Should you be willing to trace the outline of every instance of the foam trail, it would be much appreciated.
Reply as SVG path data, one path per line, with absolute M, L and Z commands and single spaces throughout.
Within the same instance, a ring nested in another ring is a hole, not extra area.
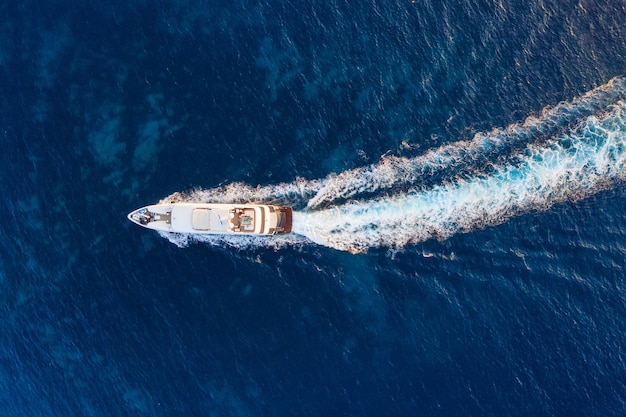
M 452 173 L 459 175 L 462 169 L 472 169 L 474 165 L 486 161 L 493 163 L 493 159 L 505 150 L 511 152 L 530 143 L 535 143 L 544 139 L 549 139 L 579 120 L 594 114 L 621 100 L 626 99 L 626 79 L 618 77 L 570 102 L 564 102 L 554 107 L 545 108 L 539 117 L 529 117 L 521 124 L 514 124 L 503 130 L 495 130 L 487 134 L 479 133 L 472 140 L 455 142 L 429 151 L 425 154 L 414 158 L 394 157 L 386 157 L 378 164 L 343 172 L 337 175 L 332 175 L 325 179 L 316 195 L 308 203 L 308 208 L 313 209 L 336 202 L 343 202 L 347 199 L 365 194 L 372 194 L 379 190 L 402 186 L 423 186 L 424 178 L 434 178 Z M 474 167 L 480 169 L 484 167 Z
M 571 102 L 544 109 L 539 117 L 530 117 L 522 124 L 515 124 L 505 129 L 477 135 L 471 140 L 452 143 L 430 151 L 416 158 L 386 157 L 378 164 L 348 171 L 319 180 L 298 179 L 292 183 L 253 187 L 242 183 L 235 183 L 212 189 L 173 194 L 160 201 L 217 202 L 252 202 L 290 205 L 295 208 L 293 234 L 286 236 L 263 237 L 179 235 L 162 234 L 175 244 L 183 246 L 194 240 L 220 246 L 246 247 L 300 245 L 311 241 L 338 249 L 359 252 L 378 246 L 398 247 L 432 238 L 445 238 L 459 232 L 467 232 L 481 227 L 503 223 L 513 216 L 535 209 L 544 209 L 558 202 L 586 197 L 624 179 L 626 147 L 624 143 L 624 110 L 626 98 L 626 79 L 616 78 Z
M 295 234 L 267 236 L 223 235 L 208 235 L 186 234 L 159 232 L 160 235 L 179 247 L 186 247 L 191 243 L 204 243 L 218 247 L 229 247 L 241 250 L 258 248 L 259 247 L 279 249 L 289 246 L 293 247 L 307 243 L 307 239 L 304 236 Z
M 444 176 L 449 180 L 451 176 L 457 176 L 485 168 L 476 164 L 490 164 L 504 153 L 512 153 L 528 144 L 551 138 L 580 120 L 601 111 L 610 105 L 626 98 L 626 79 L 618 77 L 570 102 L 563 102 L 556 106 L 545 108 L 538 117 L 530 116 L 521 124 L 514 124 L 505 129 L 476 134 L 472 140 L 454 142 L 429 151 L 423 155 L 413 158 L 385 156 L 380 163 L 331 175 L 321 180 L 307 180 L 300 177 L 292 183 L 253 187 L 247 184 L 238 182 L 208 190 L 200 189 L 185 193 L 175 193 L 161 200 L 161 202 L 177 201 L 200 202 L 258 202 L 288 205 L 300 208 L 305 206 L 309 209 L 315 209 L 330 205 L 343 203 L 348 199 L 374 193 L 380 190 L 398 187 L 418 187 Z
M 495 166 L 492 172 L 438 186 L 426 191 L 397 195 L 390 198 L 350 203 L 324 210 L 301 213 L 294 220 L 295 232 L 306 236 L 316 243 L 351 252 L 361 252 L 375 246 L 399 247 L 433 238 L 446 238 L 456 233 L 467 232 L 490 225 L 501 224 L 516 215 L 537 209 L 546 209 L 558 202 L 585 198 L 626 178 L 626 104 L 621 101 L 607 108 L 601 116 L 589 116 L 575 129 L 552 140 L 528 146 L 514 161 L 502 166 Z
M 244 183 L 238 182 L 211 189 L 197 189 L 186 193 L 176 192 L 162 199 L 159 203 L 176 202 L 187 202 L 200 203 L 204 202 L 225 203 L 236 203 L 251 202 L 282 205 L 298 206 L 306 204 L 306 201 L 318 192 L 322 185 L 322 182 L 318 180 L 307 180 L 299 178 L 292 183 L 283 183 L 274 185 L 253 187 Z

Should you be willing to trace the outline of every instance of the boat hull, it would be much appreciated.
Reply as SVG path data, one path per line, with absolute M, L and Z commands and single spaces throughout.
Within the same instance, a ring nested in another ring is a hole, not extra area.
M 146 206 L 129 213 L 127 217 L 130 221 L 138 225 L 152 230 L 175 233 L 197 234 L 240 235 L 269 235 L 290 233 L 292 224 L 292 209 L 288 207 L 258 204 L 179 203 L 159 204 Z

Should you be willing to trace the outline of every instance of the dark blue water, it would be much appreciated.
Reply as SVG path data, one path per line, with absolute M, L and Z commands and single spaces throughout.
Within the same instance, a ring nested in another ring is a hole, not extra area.
M 366 253 L 350 254 L 310 242 L 274 246 L 246 245 L 243 249 L 195 242 L 181 249 L 155 233 L 139 229 L 126 220 L 125 213 L 178 191 L 213 188 L 233 182 L 264 186 L 316 179 L 377 163 L 383 154 L 409 158 L 522 121 L 626 74 L 626 6 L 620 1 L 422 1 L 370 2 L 126 1 L 76 3 L 47 0 L 0 4 L 0 238 L 0 416 L 622 416 L 626 410 L 626 186 L 618 173 L 589 184 L 580 181 L 562 197 L 447 235 L 395 247 L 382 242 Z M 429 187 L 488 177 L 490 167 L 519 157 L 517 148 L 505 148 L 471 162 L 479 172 L 449 168 L 423 180 Z M 604 117 L 607 105 L 559 125 L 548 135 L 569 138 L 591 117 Z M 417 183 L 370 194 L 366 198 L 385 199 L 421 186 Z M 610 105 L 624 106 L 618 93 Z

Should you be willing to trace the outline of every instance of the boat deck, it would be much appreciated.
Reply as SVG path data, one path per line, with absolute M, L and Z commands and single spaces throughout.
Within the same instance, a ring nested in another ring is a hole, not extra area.
M 128 214 L 128 219 L 141 226 L 155 230 L 179 233 L 224 234 L 270 235 L 291 232 L 292 212 L 291 207 L 282 207 L 258 204 L 246 204 L 176 203 L 145 206 Z
M 238 232 L 245 232 L 249 233 L 254 232 L 256 224 L 256 215 L 255 210 L 250 208 L 246 208 L 242 209 L 237 208 L 230 210 L 229 216 L 229 227 L 231 231 Z M 261 212 L 261 217 L 260 222 L 263 223 L 263 211 L 259 211 Z

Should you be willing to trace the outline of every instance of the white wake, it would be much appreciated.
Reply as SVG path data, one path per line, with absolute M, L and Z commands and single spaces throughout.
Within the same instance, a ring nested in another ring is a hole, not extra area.
M 522 124 L 515 124 L 505 129 L 477 135 L 471 141 L 462 141 L 446 145 L 415 158 L 387 157 L 377 164 L 332 175 L 322 180 L 298 180 L 293 183 L 254 188 L 240 183 L 209 190 L 196 190 L 186 194 L 175 194 L 163 200 L 238 202 L 248 201 L 290 204 L 303 209 L 294 213 L 294 235 L 266 238 L 166 236 L 179 245 L 187 244 L 190 239 L 235 246 L 280 246 L 303 244 L 309 240 L 322 245 L 352 252 L 361 252 L 373 247 L 401 247 L 433 238 L 443 239 L 455 234 L 505 222 L 512 217 L 533 210 L 544 210 L 556 203 L 584 198 L 626 179 L 626 81 L 621 78 L 617 78 L 575 100 L 544 110 L 540 117 L 529 118 Z M 423 186 L 424 181 L 434 174 L 443 177 L 434 184 Z

